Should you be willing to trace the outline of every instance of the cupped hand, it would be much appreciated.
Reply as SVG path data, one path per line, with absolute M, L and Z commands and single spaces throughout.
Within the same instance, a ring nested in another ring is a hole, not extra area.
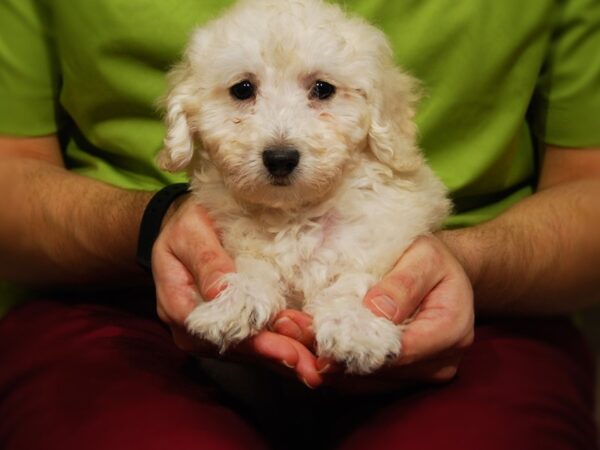
M 224 287 L 220 280 L 224 274 L 235 271 L 234 262 L 224 250 L 212 222 L 205 209 L 186 196 L 174 204 L 166 217 L 160 234 L 154 245 L 152 253 L 152 269 L 156 290 L 158 316 L 171 328 L 175 344 L 183 350 L 204 355 L 217 355 L 216 349 L 209 343 L 190 335 L 185 329 L 185 319 L 200 301 L 212 301 Z M 244 341 L 228 351 L 227 356 L 234 359 L 263 363 L 294 372 L 296 376 L 310 386 L 316 386 L 322 383 L 322 378 L 316 368 L 316 357 L 298 340 L 268 330 L 264 330 Z
M 365 295 L 364 305 L 376 315 L 386 318 L 403 327 L 401 356 L 390 365 L 368 376 L 351 376 L 343 374 L 343 365 L 320 358 L 317 365 L 327 384 L 348 391 L 359 393 L 368 393 L 400 388 L 408 384 L 423 383 L 440 383 L 449 381 L 456 375 L 461 357 L 465 350 L 472 342 L 474 334 L 474 318 L 473 295 L 470 282 L 459 262 L 439 239 L 434 236 L 425 236 L 417 239 L 405 252 L 391 271 Z M 314 333 L 310 316 L 296 311 L 286 311 L 281 313 L 274 326 L 275 331 L 297 339 L 309 346 L 314 344 Z

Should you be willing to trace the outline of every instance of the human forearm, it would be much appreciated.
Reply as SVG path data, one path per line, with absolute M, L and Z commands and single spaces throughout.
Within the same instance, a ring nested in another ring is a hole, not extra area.
M 54 284 L 95 282 L 105 280 L 130 279 L 140 274 L 135 264 L 134 259 L 139 219 L 152 193 L 122 190 L 72 173 L 63 168 L 35 158 L 9 158 L 0 161 L 0 191 L 7 193 L 0 217 L 0 278 L 35 284 L 49 283 Z
M 546 314 L 569 312 L 598 303 L 600 299 L 600 235 L 598 228 L 600 221 L 600 180 L 596 178 L 587 178 L 557 185 L 541 191 L 510 209 L 492 221 L 470 228 L 442 232 L 438 235 L 450 248 L 462 263 L 473 284 L 476 307 L 480 313 L 501 314 L 521 313 Z

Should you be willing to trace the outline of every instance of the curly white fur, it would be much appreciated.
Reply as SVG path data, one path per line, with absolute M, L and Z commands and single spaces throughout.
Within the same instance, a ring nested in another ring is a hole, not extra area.
M 369 373 L 400 353 L 400 327 L 374 315 L 361 304 L 364 295 L 390 268 L 415 238 L 439 227 L 451 207 L 442 184 L 425 163 L 416 144 L 413 114 L 419 84 L 393 65 L 393 56 L 384 34 L 357 17 L 347 17 L 339 7 L 316 0 L 240 0 L 228 13 L 194 32 L 181 63 L 169 75 L 170 90 L 166 99 L 168 133 L 158 162 L 165 170 L 188 170 L 196 199 L 209 211 L 222 235 L 224 248 L 235 258 L 237 273 L 226 277 L 227 288 L 213 301 L 201 303 L 186 321 L 190 331 L 218 345 L 222 350 L 262 329 L 283 307 L 301 308 L 314 316 L 318 352 L 347 364 L 348 372 Z M 296 148 L 301 158 L 285 186 L 273 182 L 261 158 L 265 148 L 284 145 Z M 230 87 L 247 78 L 256 86 L 256 96 L 244 102 L 231 97 Z M 325 101 L 312 98 L 309 94 L 316 80 L 324 80 L 337 88 L 335 94 Z

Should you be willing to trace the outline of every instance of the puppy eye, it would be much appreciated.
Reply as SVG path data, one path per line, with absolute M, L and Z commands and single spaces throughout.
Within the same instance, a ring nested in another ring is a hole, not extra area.
M 310 98 L 315 98 L 321 100 L 325 100 L 329 98 L 335 94 L 336 90 L 335 86 L 331 85 L 331 84 L 321 80 L 317 80 L 313 86 L 310 93 Z
M 239 100 L 246 100 L 254 97 L 255 93 L 255 88 L 253 84 L 248 80 L 244 80 L 234 85 L 230 88 L 230 92 L 231 96 Z

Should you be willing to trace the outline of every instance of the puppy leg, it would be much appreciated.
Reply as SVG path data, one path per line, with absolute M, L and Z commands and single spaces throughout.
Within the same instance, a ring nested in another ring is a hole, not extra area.
M 225 275 L 222 282 L 227 286 L 214 300 L 200 303 L 186 319 L 187 328 L 191 333 L 216 345 L 222 353 L 230 346 L 256 333 L 265 327 L 274 315 L 285 307 L 285 299 L 281 291 L 279 277 L 276 268 L 264 261 L 246 257 L 237 257 L 236 262 L 237 272 Z
M 345 364 L 348 373 L 366 374 L 375 371 L 386 363 L 397 358 L 400 353 L 400 344 L 401 328 L 385 318 L 377 317 L 362 304 L 363 297 L 376 280 L 371 274 L 347 274 L 342 276 L 332 285 L 322 291 L 306 305 L 305 309 L 313 315 L 318 354 Z

